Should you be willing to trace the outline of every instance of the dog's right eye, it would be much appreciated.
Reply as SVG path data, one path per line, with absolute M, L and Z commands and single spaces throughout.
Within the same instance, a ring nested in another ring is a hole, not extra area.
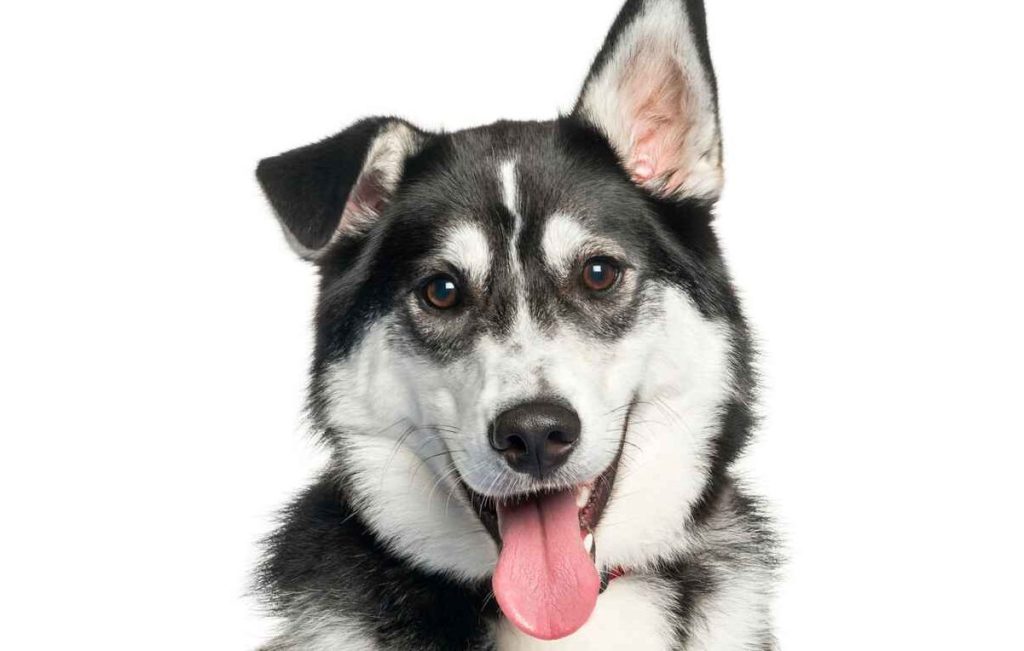
M 454 278 L 445 274 L 440 274 L 429 279 L 422 285 L 420 292 L 421 296 L 426 303 L 432 307 L 443 310 L 453 308 L 459 304 L 461 296 L 458 286 Z
M 582 281 L 584 286 L 589 290 L 596 293 L 604 292 L 611 288 L 616 282 L 620 274 L 619 267 L 607 257 L 595 257 L 587 260 L 584 265 L 582 272 Z

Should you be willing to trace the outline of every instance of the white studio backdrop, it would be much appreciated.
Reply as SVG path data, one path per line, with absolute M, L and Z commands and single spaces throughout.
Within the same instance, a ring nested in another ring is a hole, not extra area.
M 0 645 L 13 649 L 250 649 L 267 637 L 271 625 L 245 595 L 258 539 L 272 529 L 273 513 L 312 476 L 324 455 L 304 433 L 301 421 L 315 279 L 312 269 L 291 255 L 252 178 L 257 159 L 324 137 L 367 114 L 399 114 L 427 128 L 455 129 L 502 119 L 547 119 L 569 108 L 621 0 L 485 2 L 442 0 L 436 2 L 316 3 L 22 3 L 1 8 L 0 234 L 0 499 L 4 524 L 0 544 Z M 1021 8 L 1006 2 L 707 2 L 711 43 L 719 83 L 728 180 L 717 224 L 762 350 L 764 426 L 742 465 L 750 484 L 770 500 L 789 555 L 777 601 L 778 633 L 783 649 L 1013 649 L 1022 583 L 1021 484 L 1022 245 Z

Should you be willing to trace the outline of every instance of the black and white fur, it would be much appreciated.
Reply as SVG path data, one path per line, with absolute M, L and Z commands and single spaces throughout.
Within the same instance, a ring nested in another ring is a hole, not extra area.
M 321 276 L 310 402 L 314 422 L 333 452 L 329 468 L 287 508 L 258 575 L 259 587 L 284 627 L 267 649 L 616 649 L 761 650 L 773 648 L 769 611 L 774 560 L 771 536 L 754 500 L 739 487 L 728 470 L 751 434 L 754 386 L 749 335 L 712 227 L 712 211 L 723 181 L 715 79 L 708 51 L 702 2 L 694 0 L 629 0 L 613 25 L 571 114 L 549 122 L 503 123 L 452 133 L 428 133 L 396 118 L 368 118 L 327 140 L 263 160 L 256 174 L 296 252 L 317 264 Z M 511 471 L 485 440 L 489 423 L 502 407 L 540 395 L 555 395 L 578 412 L 583 428 L 579 447 L 548 485 L 569 486 L 595 478 L 622 453 L 612 493 L 596 531 L 598 568 L 624 567 L 628 574 L 611 582 L 585 627 L 567 638 L 542 644 L 505 622 L 489 591 L 498 549 L 468 501 L 465 488 L 497 498 L 538 489 L 537 481 Z M 575 280 L 580 261 L 598 253 L 622 260 L 624 272 L 615 292 L 597 300 L 579 293 Z M 455 313 L 435 314 L 423 305 L 415 289 L 437 270 L 459 277 L 466 303 Z

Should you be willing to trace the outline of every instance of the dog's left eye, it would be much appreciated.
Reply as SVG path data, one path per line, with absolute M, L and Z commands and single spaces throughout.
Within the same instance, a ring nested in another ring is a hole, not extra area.
M 421 288 L 420 293 L 425 302 L 436 309 L 449 309 L 455 307 L 460 302 L 461 296 L 458 286 L 454 278 L 445 274 L 440 274 L 427 280 Z
M 595 257 L 587 260 L 584 265 L 582 273 L 582 281 L 585 287 L 590 290 L 596 292 L 602 292 L 611 288 L 617 280 L 620 274 L 619 267 L 613 262 L 607 258 L 601 257 Z

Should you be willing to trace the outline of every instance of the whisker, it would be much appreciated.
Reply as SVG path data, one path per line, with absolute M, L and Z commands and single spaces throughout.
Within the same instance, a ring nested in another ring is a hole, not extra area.
M 397 440 L 391 451 L 387 460 L 384 465 L 380 474 L 380 488 L 382 489 L 389 469 L 399 450 L 405 442 L 416 430 L 415 425 L 410 425 Z
M 441 474 L 433 484 L 431 489 L 428 494 L 428 501 L 427 499 L 428 506 L 433 503 L 433 496 L 440 484 L 446 480 L 452 473 L 457 471 L 457 467 L 453 461 L 447 470 Z

